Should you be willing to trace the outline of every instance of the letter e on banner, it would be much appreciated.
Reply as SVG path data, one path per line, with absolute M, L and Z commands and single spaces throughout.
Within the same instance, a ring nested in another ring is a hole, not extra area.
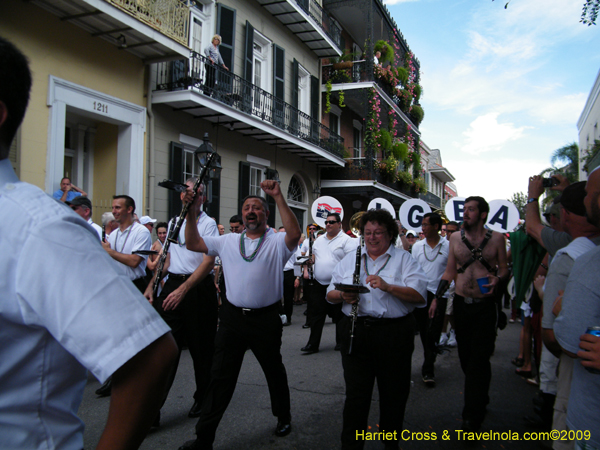
M 511 232 L 517 227 L 520 218 L 518 209 L 514 204 L 507 200 L 499 200 L 493 200 L 489 202 L 490 210 L 488 217 L 487 226 L 494 231 L 501 232 Z
M 464 209 L 465 197 L 454 197 L 449 199 L 444 208 L 447 217 L 449 221 L 463 222 L 463 213 Z
M 417 232 L 421 231 L 421 227 L 424 214 L 431 212 L 431 208 L 425 201 L 418 199 L 411 199 L 404 202 L 401 206 L 399 212 L 399 220 L 404 228 L 413 230 Z

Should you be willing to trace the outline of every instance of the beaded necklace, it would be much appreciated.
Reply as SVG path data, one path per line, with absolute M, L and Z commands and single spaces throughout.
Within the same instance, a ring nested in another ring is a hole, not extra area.
M 426 252 L 426 245 L 427 247 L 426 241 L 423 246 L 423 252 L 425 257 L 427 261 L 432 262 L 436 260 L 436 259 L 441 253 L 442 248 L 441 245 L 437 253 L 433 259 L 429 259 Z
M 120 234 L 123 235 L 127 232 L 127 235 L 124 242 L 122 247 L 120 253 L 123 253 L 123 250 L 126 244 L 130 234 L 131 230 L 133 226 L 133 222 L 125 231 Z M 115 240 L 115 249 L 117 249 L 119 235 L 117 232 Z
M 388 263 L 391 258 L 391 254 L 387 254 L 387 258 L 385 263 L 384 264 L 375 274 L 375 276 L 378 276 L 381 271 L 386 267 Z M 367 254 L 365 254 L 365 272 L 367 276 L 370 276 L 370 274 L 368 270 L 367 258 Z
M 240 236 L 239 252 L 243 259 L 248 262 L 252 262 L 258 254 L 264 243 L 264 239 L 267 233 L 267 229 L 260 238 L 258 245 L 254 252 L 249 256 L 245 256 L 245 242 L 244 244 L 246 232 L 245 230 Z

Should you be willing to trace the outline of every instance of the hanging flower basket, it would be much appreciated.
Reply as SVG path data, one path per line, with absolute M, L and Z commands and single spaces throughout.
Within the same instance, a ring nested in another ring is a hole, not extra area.
M 353 61 L 343 61 L 341 62 L 340 62 L 332 64 L 332 68 L 335 70 L 341 70 L 348 69 L 353 67 Z

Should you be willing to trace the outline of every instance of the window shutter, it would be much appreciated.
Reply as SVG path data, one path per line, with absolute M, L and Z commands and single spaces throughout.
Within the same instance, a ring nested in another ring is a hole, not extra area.
M 320 87 L 319 80 L 316 76 L 311 76 L 311 114 L 312 118 L 311 125 L 311 136 L 313 141 L 318 142 L 319 138 L 319 128 L 317 124 L 319 123 L 319 112 L 321 92 Z
M 209 184 L 208 191 L 210 195 L 208 199 L 208 203 L 205 204 L 203 208 L 207 215 L 215 219 L 218 225 L 220 221 L 220 180 L 220 175 L 219 178 L 215 178 L 211 179 L 208 183 Z
M 254 33 L 254 29 L 250 23 L 246 20 L 246 31 L 245 54 L 244 77 L 245 80 L 251 83 L 253 82 L 253 55 Z
M 176 142 L 170 142 L 170 168 L 169 179 L 174 182 L 179 183 L 183 183 L 186 181 L 183 179 L 184 169 L 184 149 L 182 145 Z M 169 218 L 179 216 L 182 208 L 182 204 L 180 198 L 179 193 L 175 191 L 169 190 L 169 200 L 168 205 Z
M 273 228 L 275 227 L 276 209 L 276 203 L 273 197 L 267 195 L 267 203 L 269 207 L 270 213 L 267 222 L 268 225 Z M 267 168 L 266 178 L 270 180 L 276 179 L 277 171 Z
M 250 164 L 246 162 L 240 161 L 239 164 L 239 174 L 238 197 L 238 214 L 241 214 L 242 210 L 243 202 L 244 198 L 248 196 L 250 191 Z
M 228 7 L 218 2 L 217 7 L 217 34 L 221 35 L 222 39 L 221 45 L 219 47 L 219 51 L 226 66 L 229 67 L 230 71 L 233 71 L 235 32 L 236 10 Z
M 293 60 L 292 81 L 292 107 L 299 108 L 299 62 L 295 59 Z
M 273 43 L 274 54 L 273 73 L 273 93 L 274 97 L 273 106 L 273 114 L 274 124 L 279 127 L 283 128 L 285 124 L 284 107 L 285 90 L 284 92 L 285 53 L 284 49 Z

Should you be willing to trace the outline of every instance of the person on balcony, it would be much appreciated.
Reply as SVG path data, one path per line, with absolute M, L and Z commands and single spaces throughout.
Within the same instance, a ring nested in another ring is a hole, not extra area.
M 225 64 L 221 56 L 218 48 L 222 41 L 222 39 L 220 35 L 215 34 L 212 39 L 211 44 L 204 49 L 205 56 L 209 59 L 210 63 L 211 64 L 205 63 L 206 79 L 204 93 L 209 96 L 214 90 L 216 82 L 216 65 L 223 67 L 225 70 L 229 70 Z

